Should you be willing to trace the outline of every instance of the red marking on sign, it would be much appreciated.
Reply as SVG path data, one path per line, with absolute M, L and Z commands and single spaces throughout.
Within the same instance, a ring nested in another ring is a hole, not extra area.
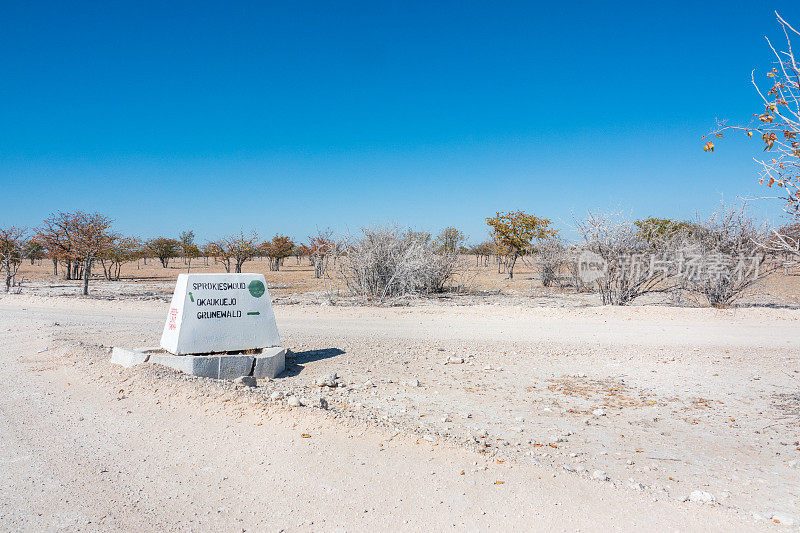
M 168 329 L 171 330 L 175 330 L 176 328 L 176 323 L 178 311 L 176 308 L 171 308 L 169 312 L 169 322 Z

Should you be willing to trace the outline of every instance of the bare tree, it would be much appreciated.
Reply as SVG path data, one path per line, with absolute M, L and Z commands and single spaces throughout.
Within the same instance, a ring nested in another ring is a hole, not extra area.
M 319 230 L 316 236 L 309 236 L 309 244 L 308 246 L 310 259 L 315 269 L 315 278 L 322 278 L 325 274 L 327 270 L 329 262 L 332 256 L 339 251 L 340 244 L 334 239 L 332 230 L 328 229 L 324 230 Z

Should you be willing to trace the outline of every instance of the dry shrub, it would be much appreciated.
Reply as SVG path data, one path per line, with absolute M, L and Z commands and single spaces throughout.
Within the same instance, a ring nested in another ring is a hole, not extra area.
M 704 298 L 713 307 L 728 307 L 737 301 L 754 285 L 773 271 L 776 267 L 767 265 L 763 244 L 769 238 L 766 225 L 759 225 L 748 216 L 744 207 L 737 209 L 726 209 L 724 204 L 721 209 L 713 214 L 708 220 L 700 221 L 683 233 L 680 245 L 682 268 L 681 276 L 685 289 Z
M 560 273 L 569 260 L 569 254 L 566 248 L 562 242 L 556 238 L 552 238 L 545 241 L 535 247 L 535 251 L 536 261 L 540 275 L 541 281 L 544 287 L 549 287 L 555 282 L 559 282 L 561 277 Z
M 672 273 L 669 268 L 669 258 L 664 258 L 656 265 L 658 251 L 667 256 L 672 248 L 673 240 L 664 240 L 660 245 L 660 250 L 654 249 L 653 245 L 641 238 L 641 234 L 633 223 L 620 217 L 617 213 L 605 214 L 589 212 L 585 220 L 576 222 L 576 229 L 583 238 L 577 265 L 582 281 L 589 285 L 593 284 L 600 294 L 604 305 L 627 305 L 640 296 L 650 293 L 670 290 Z
M 384 300 L 414 294 L 434 293 L 443 291 L 447 283 L 458 271 L 458 257 L 456 253 L 446 250 L 432 242 L 427 234 L 400 231 L 396 226 L 363 229 L 361 238 L 345 248 L 346 254 L 339 262 L 340 273 L 347 287 L 353 294 L 370 299 Z
M 757 225 L 746 213 L 745 208 L 726 209 L 724 205 L 707 220 L 699 220 L 693 223 L 683 223 L 653 239 L 652 232 L 642 231 L 642 225 L 637 226 L 614 215 L 590 214 L 586 220 L 577 223 L 577 229 L 584 239 L 577 267 L 584 282 L 595 287 L 600 294 L 604 304 L 625 305 L 644 294 L 660 292 L 672 293 L 674 303 L 680 302 L 683 293 L 699 297 L 713 307 L 727 307 L 739 300 L 755 284 L 773 271 L 775 267 L 767 267 L 763 244 L 767 238 L 766 227 Z

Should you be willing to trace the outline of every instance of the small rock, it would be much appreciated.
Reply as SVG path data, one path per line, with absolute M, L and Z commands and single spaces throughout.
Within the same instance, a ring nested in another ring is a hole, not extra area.
M 421 385 L 420 381 L 418 379 L 414 379 L 407 382 L 407 385 L 411 387 L 420 387 Z
M 332 388 L 337 386 L 337 381 L 338 377 L 336 373 L 332 373 L 325 376 L 316 379 L 315 384 L 320 387 L 330 387 Z
M 251 376 L 240 376 L 233 381 L 237 386 L 244 387 L 257 387 L 257 382 L 255 377 Z
M 287 404 L 291 407 L 298 407 L 302 406 L 302 402 L 296 396 L 292 395 L 287 398 Z
M 606 416 L 606 412 L 605 410 L 601 408 L 597 408 L 592 411 L 593 415 L 598 416 Z
M 450 422 L 452 421 L 450 417 L 449 416 L 445 416 L 441 418 L 441 422 L 446 423 Z
M 712 503 L 716 501 L 713 495 L 706 491 L 696 490 L 692 491 L 685 501 L 689 501 L 703 503 Z
M 571 472 L 576 472 L 576 470 L 577 470 L 575 466 L 566 464 L 563 464 L 562 467 L 565 470 Z
M 632 489 L 635 490 L 640 491 L 645 489 L 644 485 L 640 483 L 636 482 L 630 482 L 628 486 Z
M 784 512 L 775 512 L 771 515 L 770 519 L 783 525 L 791 527 L 800 524 L 800 519 L 797 517 Z
M 608 475 L 604 471 L 600 470 L 594 470 L 591 475 L 592 479 L 594 479 L 603 481 L 607 481 L 610 479 Z
M 464 359 L 460 357 L 452 356 L 451 356 L 447 359 L 446 364 L 462 364 L 464 363 Z
M 322 409 L 326 410 L 330 407 L 327 401 L 324 397 L 320 397 L 317 402 L 317 406 Z
M 371 388 L 375 386 L 373 382 L 371 380 L 367 380 L 363 385 L 364 388 Z
M 284 396 L 283 392 L 279 391 L 274 391 L 270 396 L 271 401 L 276 401 L 281 400 Z
M 466 419 L 470 419 L 472 418 L 472 414 L 470 413 L 464 413 L 462 416 L 462 418 Z

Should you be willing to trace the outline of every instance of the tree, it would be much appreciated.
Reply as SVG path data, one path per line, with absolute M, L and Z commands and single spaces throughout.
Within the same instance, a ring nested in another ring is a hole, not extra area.
M 485 241 L 472 247 L 472 251 L 476 256 L 476 266 L 479 266 L 481 262 L 484 266 L 488 266 L 491 257 L 495 252 L 495 244 L 489 241 Z
M 454 227 L 447 227 L 439 234 L 436 240 L 437 245 L 439 245 L 443 251 L 451 253 L 459 253 L 466 239 L 466 235 L 462 232 Z
M 778 198 L 785 200 L 785 210 L 796 219 L 800 217 L 800 141 L 797 136 L 800 132 L 800 67 L 794 55 L 792 42 L 800 33 L 776 12 L 776 16 L 785 38 L 785 50 L 778 51 L 767 37 L 767 42 L 777 61 L 777 66 L 766 72 L 767 82 L 757 82 L 754 69 L 751 73 L 751 81 L 760 98 L 763 108 L 753 115 L 752 121 L 747 125 L 730 125 L 723 121 L 718 121 L 715 129 L 704 140 L 711 136 L 721 139 L 727 131 L 742 131 L 750 138 L 760 139 L 764 146 L 763 151 L 768 153 L 770 157 L 756 160 L 760 168 L 760 183 L 778 191 Z M 702 148 L 707 152 L 713 152 L 715 148 L 713 140 L 707 140 Z M 788 243 L 784 251 L 800 255 L 800 250 Z M 782 242 L 779 232 L 777 242 Z
M 167 268 L 170 260 L 171 259 L 179 256 L 181 249 L 181 243 L 175 239 L 164 237 L 160 237 L 149 240 L 147 243 L 147 249 L 151 254 L 159 259 L 163 268 Z
M 243 264 L 258 253 L 258 235 L 255 231 L 247 235 L 240 231 L 239 233 L 228 236 L 220 240 L 214 247 L 217 254 L 221 261 L 225 266 L 226 272 L 230 272 L 232 264 L 236 273 L 241 273 Z
M 693 225 L 689 222 L 651 217 L 651 218 L 635 221 L 634 224 L 638 229 L 640 238 L 645 241 L 655 246 L 673 237 L 683 231 L 689 231 Z
M 83 295 L 88 295 L 88 288 L 93 264 L 113 243 L 118 237 L 111 232 L 111 219 L 99 213 L 90 213 L 76 212 L 75 219 L 74 249 L 76 257 L 81 258 L 83 269 Z
M 187 265 L 187 272 L 190 272 L 191 264 L 192 259 L 200 256 L 200 249 L 195 243 L 195 236 L 193 231 L 182 231 L 179 236 L 179 241 L 182 254 Z
M 271 241 L 264 242 L 261 247 L 264 254 L 269 258 L 270 270 L 274 271 L 278 271 L 280 266 L 285 258 L 291 256 L 295 249 L 294 242 L 288 236 L 276 234 Z
M 44 246 L 47 255 L 53 262 L 53 274 L 58 276 L 58 264 L 62 263 L 64 267 L 64 278 L 69 281 L 73 276 L 72 268 L 75 257 L 73 248 L 76 225 L 76 214 L 59 212 L 50 215 L 44 219 L 36 234 L 36 238 Z
M 27 238 L 23 252 L 24 257 L 30 260 L 30 264 L 33 265 L 36 259 L 41 259 L 44 255 L 45 249 L 41 242 L 34 236 L 28 239 Z
M 121 268 L 123 264 L 136 261 L 143 256 L 143 246 L 141 240 L 136 237 L 117 237 L 107 248 L 100 257 L 101 265 L 103 267 L 105 276 L 107 280 L 112 280 L 119 281 Z M 108 261 L 108 267 L 105 266 Z
M 300 265 L 303 256 L 308 255 L 308 248 L 305 244 L 297 244 L 293 247 L 291 255 L 295 257 L 297 265 Z
M 309 236 L 309 256 L 315 268 L 315 278 L 322 278 L 327 270 L 330 257 L 338 250 L 339 246 L 333 237 L 333 231 L 329 229 L 325 230 L 319 230 L 316 236 Z
M 557 231 L 550 227 L 552 223 L 549 219 L 536 217 L 521 211 L 503 213 L 497 212 L 495 217 L 487 218 L 486 220 L 491 229 L 492 234 L 496 242 L 509 257 L 508 279 L 513 279 L 513 270 L 518 257 L 526 255 L 534 243 L 547 238 L 557 236 Z
M 8 293 L 14 284 L 15 278 L 22 261 L 26 244 L 26 230 L 22 228 L 13 226 L 5 228 L 0 228 L 0 272 L 4 274 L 5 278 L 5 289 Z

